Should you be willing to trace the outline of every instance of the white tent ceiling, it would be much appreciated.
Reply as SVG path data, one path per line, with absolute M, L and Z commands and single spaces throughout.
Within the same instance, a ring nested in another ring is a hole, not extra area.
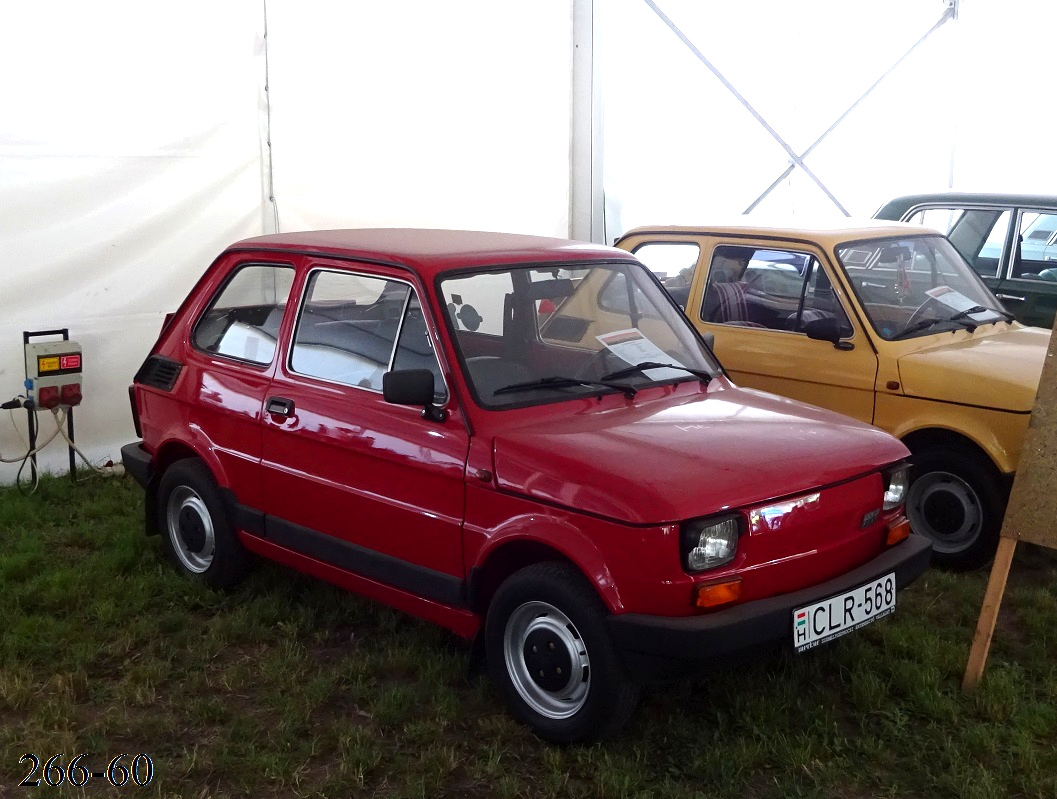
M 790 155 L 673 30 L 673 25 L 799 155 L 942 16 L 943 0 L 702 3 L 689 0 L 557 0 L 528 4 L 489 0 L 360 2 L 269 0 L 189 0 L 175 5 L 117 0 L 32 4 L 3 0 L 0 54 L 0 400 L 20 393 L 23 376 L 22 331 L 66 327 L 85 349 L 85 402 L 77 411 L 78 438 L 92 458 L 116 457 L 119 445 L 133 437 L 125 389 L 162 323 L 212 258 L 230 241 L 264 232 L 335 226 L 412 225 L 503 230 L 602 239 L 636 223 L 687 221 L 742 211 L 791 165 Z M 943 25 L 894 70 L 803 162 L 844 206 L 861 215 L 897 192 L 946 187 L 952 174 L 956 188 L 1053 192 L 1056 167 L 1042 155 L 1053 113 L 1039 86 L 1057 11 L 1042 0 L 964 0 L 957 20 Z M 835 205 L 798 166 L 759 205 L 761 213 L 837 213 Z M 0 419 L 0 457 L 23 450 L 24 413 Z M 41 463 L 63 469 L 66 450 L 52 444 Z M 14 479 L 14 467 L 0 465 L 0 483 Z M 607 230 L 602 227 L 602 191 L 607 199 Z
M 904 193 L 945 188 L 1056 193 L 1057 165 L 1043 156 L 1042 145 L 1057 115 L 1041 96 L 1057 9 L 1046 0 L 888 0 L 882 3 L 817 0 L 806 2 L 701 3 L 690 0 L 616 0 L 598 5 L 601 33 L 598 46 L 605 114 L 603 136 L 608 236 L 639 224 L 688 222 L 755 209 L 768 215 L 871 214 L 883 201 Z M 795 161 L 810 149 L 804 163 L 810 174 Z M 762 200 L 774 180 L 785 174 Z

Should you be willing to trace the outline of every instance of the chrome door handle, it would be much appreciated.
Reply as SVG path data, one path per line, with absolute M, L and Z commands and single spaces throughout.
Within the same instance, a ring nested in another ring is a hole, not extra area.
M 1025 297 L 1005 294 L 1000 293 L 995 295 L 998 298 L 1002 300 L 1009 300 L 1021 302 L 1025 301 Z

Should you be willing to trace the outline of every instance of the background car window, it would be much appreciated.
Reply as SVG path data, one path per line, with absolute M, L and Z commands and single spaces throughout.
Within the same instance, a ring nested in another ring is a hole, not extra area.
M 1020 236 L 1018 243 L 1019 253 L 1014 252 L 1012 277 L 1057 282 L 1057 214 L 1025 211 L 1021 215 L 1019 228 Z
M 697 244 L 685 242 L 650 242 L 637 247 L 633 254 L 661 280 L 662 284 L 676 303 L 685 309 L 694 272 L 700 256 L 700 249 Z
M 410 287 L 400 282 L 340 272 L 316 271 L 310 277 L 294 337 L 290 360 L 291 369 L 297 373 L 378 391 L 382 385 L 382 375 L 389 369 L 400 324 L 408 303 Z
M 801 333 L 806 323 L 824 318 L 838 318 L 843 335 L 851 335 L 851 326 L 826 274 L 817 259 L 807 253 L 742 246 L 720 245 L 713 254 L 701 312 L 702 321 Z
M 952 207 L 922 209 L 912 214 L 906 221 L 935 229 L 948 236 L 955 248 L 980 276 L 993 278 L 998 276 L 1004 244 L 1008 234 L 1011 212 L 997 209 L 964 209 Z
M 700 249 L 697 244 L 686 242 L 648 242 L 635 249 L 633 254 L 659 278 L 663 280 L 680 274 L 695 267 L 699 259 Z
M 392 369 L 428 369 L 433 373 L 435 390 L 434 403 L 441 404 L 448 399 L 442 372 L 431 340 L 428 333 L 425 317 L 417 295 L 413 291 L 408 302 L 393 361 Z
M 208 352 L 260 364 L 269 364 L 274 355 L 278 333 L 287 303 L 294 276 L 293 267 L 275 265 L 249 265 L 238 268 L 223 286 L 195 326 L 193 337 L 195 346 Z

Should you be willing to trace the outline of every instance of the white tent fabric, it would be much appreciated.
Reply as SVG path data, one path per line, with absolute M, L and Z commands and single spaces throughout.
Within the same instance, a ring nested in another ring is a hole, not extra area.
M 84 348 L 84 404 L 75 411 L 78 439 L 92 459 L 118 458 L 119 445 L 134 438 L 126 388 L 160 327 L 164 312 L 173 309 L 224 243 L 261 232 L 261 189 L 257 106 L 260 4 L 191 2 L 175 6 L 130 2 L 5 4 L 0 43 L 0 181 L 0 395 L 5 400 L 23 392 L 22 332 L 65 327 Z M 0 417 L 0 455 L 10 458 L 25 450 L 7 418 Z M 61 470 L 68 460 L 60 438 L 41 453 L 42 467 Z M 16 466 L 0 466 L 0 483 L 12 480 Z M 49 413 L 38 415 L 44 434 L 54 429 Z M 26 435 L 24 410 L 12 415 L 22 436 Z
M 93 459 L 117 458 L 120 445 L 133 437 L 126 388 L 161 325 L 213 257 L 232 240 L 275 230 L 386 225 L 459 227 L 559 235 L 601 228 L 591 214 L 604 187 L 608 240 L 631 225 L 698 221 L 742 212 L 790 165 L 790 156 L 674 34 L 652 6 L 664 12 L 799 155 L 940 18 L 949 0 L 702 3 L 697 0 L 606 0 L 593 4 L 594 28 L 573 27 L 591 15 L 591 0 L 513 3 L 490 0 L 350 2 L 327 0 L 189 0 L 176 4 L 115 0 L 25 3 L 3 0 L 0 63 L 0 400 L 23 391 L 22 331 L 67 327 L 84 348 L 84 403 L 77 411 L 77 439 Z M 1038 85 L 1046 70 L 1057 6 L 1045 0 L 959 0 L 959 19 L 945 23 L 846 117 L 804 161 L 848 211 L 862 216 L 896 193 L 943 188 L 1054 192 L 1057 167 L 1044 148 L 1055 114 Z M 758 212 L 794 217 L 839 211 L 799 166 L 758 205 Z M 0 458 L 23 452 L 24 412 L 0 416 Z M 584 105 L 603 109 L 591 159 L 584 158 Z M 574 47 L 593 51 L 593 73 L 573 78 Z M 43 467 L 64 470 L 67 452 L 57 443 L 44 452 Z M 0 484 L 12 481 L 16 467 L 0 464 Z
M 900 60 L 946 13 L 948 0 L 888 0 L 878 3 L 819 0 L 806 4 L 775 0 L 720 4 L 683 0 L 656 0 L 655 4 L 799 155 L 849 109 L 853 109 L 804 161 L 852 216 L 869 216 L 884 201 L 900 194 L 949 188 L 979 190 L 1056 193 L 1057 165 L 1044 157 L 1046 136 L 1057 114 L 1041 97 L 1039 82 L 1050 60 L 1057 5 L 1044 0 L 960 0 L 956 19 L 943 23 L 904 60 Z M 601 30 L 598 61 L 603 77 L 606 217 L 609 239 L 636 225 L 691 223 L 743 213 L 791 163 L 793 159 L 678 36 L 646 0 L 613 0 L 598 6 Z M 754 213 L 795 219 L 841 214 L 837 207 L 799 166 L 758 205 Z M 898 62 L 870 94 L 852 108 L 866 90 Z
M 424 2 L 346 3 L 312 0 L 268 4 L 274 176 L 280 226 L 284 230 L 342 226 L 426 226 L 494 230 L 563 236 L 568 233 L 572 17 L 569 3 Z
M 23 393 L 22 331 L 66 327 L 84 349 L 84 402 L 76 411 L 77 440 L 92 460 L 118 459 L 120 445 L 134 438 L 126 387 L 154 341 L 165 313 L 174 309 L 209 263 L 230 241 L 274 230 L 268 163 L 264 2 L 191 0 L 174 5 L 118 0 L 89 4 L 64 0 L 45 4 L 5 2 L 0 37 L 0 322 L 0 400 Z M 445 4 L 416 0 L 383 3 L 274 0 L 267 4 L 272 148 L 275 193 L 281 230 L 388 225 L 508 230 L 563 236 L 568 231 L 572 13 L 568 1 L 529 7 L 480 1 Z M 25 411 L 0 415 L 0 458 L 24 453 Z M 40 454 L 43 469 L 65 470 L 67 454 L 59 439 Z M 17 466 L 0 464 L 0 484 L 12 482 Z M 50 414 L 41 413 L 42 430 L 52 430 Z

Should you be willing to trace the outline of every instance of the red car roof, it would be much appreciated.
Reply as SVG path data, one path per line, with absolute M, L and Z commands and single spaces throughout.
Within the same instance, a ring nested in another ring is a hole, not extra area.
M 310 231 L 273 234 L 246 239 L 231 245 L 228 249 L 276 249 L 386 262 L 413 268 L 425 276 L 455 268 L 522 263 L 541 263 L 608 260 L 635 261 L 633 257 L 621 250 L 585 242 L 517 234 L 450 230 L 381 228 Z

